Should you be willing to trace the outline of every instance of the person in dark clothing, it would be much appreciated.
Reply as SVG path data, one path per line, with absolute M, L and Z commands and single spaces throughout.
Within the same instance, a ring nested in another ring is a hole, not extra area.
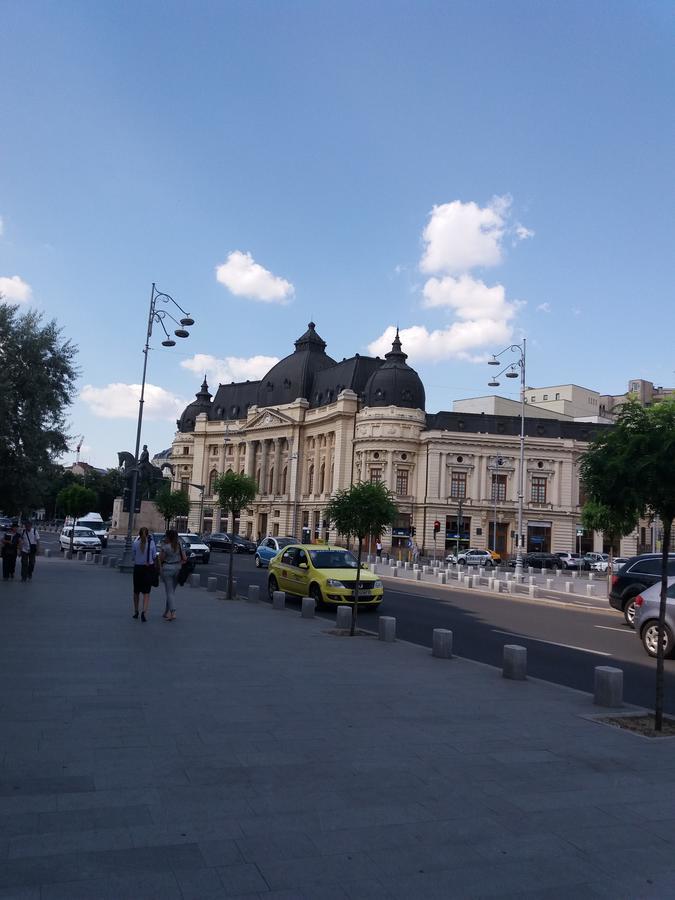
M 10 531 L 5 534 L 2 546 L 3 580 L 7 581 L 14 578 L 19 542 L 18 523 L 13 521 Z

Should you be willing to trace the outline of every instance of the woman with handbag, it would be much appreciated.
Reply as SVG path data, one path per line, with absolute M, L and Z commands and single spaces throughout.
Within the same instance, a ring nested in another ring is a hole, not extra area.
M 160 547 L 159 557 L 160 561 L 160 574 L 165 587 L 166 597 L 166 606 L 163 618 L 167 621 L 175 621 L 175 589 L 180 569 L 187 559 L 181 545 L 177 532 L 173 529 L 169 529 Z
M 139 596 L 143 594 L 143 606 L 140 616 L 142 623 L 147 621 L 146 615 L 149 609 L 150 593 L 152 586 L 158 586 L 158 576 L 156 559 L 157 555 L 156 546 L 146 527 L 141 527 L 138 536 L 134 541 L 133 546 L 134 569 L 133 574 L 133 597 L 134 609 L 133 618 L 138 619 L 139 615 Z

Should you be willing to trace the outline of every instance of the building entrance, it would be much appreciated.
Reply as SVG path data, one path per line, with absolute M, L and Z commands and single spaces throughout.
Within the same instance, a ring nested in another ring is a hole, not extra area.
M 527 524 L 526 541 L 526 552 L 550 552 L 551 548 L 551 522 L 531 522 Z
M 488 531 L 487 540 L 489 547 L 499 553 L 505 559 L 508 554 L 508 522 L 496 522 L 496 535 L 495 532 L 495 524 L 493 520 L 488 526 Z

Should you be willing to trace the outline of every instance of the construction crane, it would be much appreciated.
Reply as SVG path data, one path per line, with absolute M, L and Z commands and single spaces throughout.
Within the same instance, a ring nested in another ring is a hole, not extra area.
M 84 434 L 78 435 L 79 439 L 76 448 L 76 464 L 80 464 L 80 452 L 84 439 Z

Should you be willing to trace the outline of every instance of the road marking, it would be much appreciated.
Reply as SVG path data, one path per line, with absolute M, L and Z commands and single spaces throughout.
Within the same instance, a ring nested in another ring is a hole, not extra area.
M 515 637 L 538 642 L 569 649 L 579 650 L 578 651 L 591 653 L 607 657 L 613 656 L 611 653 L 600 651 L 568 644 L 541 639 L 526 635 L 493 629 L 491 630 L 495 633 L 505 635 L 511 637 Z
M 617 632 L 634 636 L 635 635 L 635 631 L 631 629 L 623 628 L 612 627 L 608 626 L 594 625 L 594 627 L 599 628 L 606 630 L 611 630 Z

